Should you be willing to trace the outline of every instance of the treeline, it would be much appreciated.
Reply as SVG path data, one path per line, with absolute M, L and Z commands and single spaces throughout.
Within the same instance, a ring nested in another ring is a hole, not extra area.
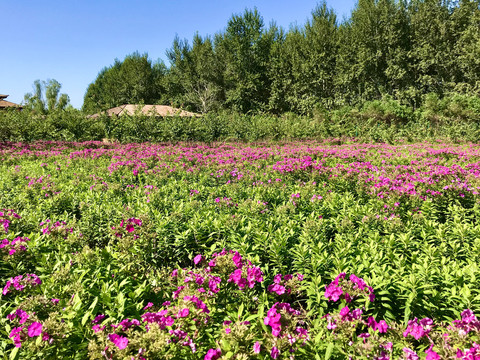
M 281 115 L 267 114 L 243 114 L 225 111 L 208 113 L 201 117 L 181 117 L 177 116 L 165 118 L 139 115 L 133 116 L 110 117 L 103 115 L 97 118 L 89 117 L 84 113 L 71 107 L 62 110 L 58 108 L 43 115 L 29 111 L 0 111 L 0 141 L 17 141 L 28 142 L 39 140 L 83 141 L 96 140 L 128 142 L 223 141 L 256 141 L 273 140 L 280 141 L 298 139 L 338 139 L 334 141 L 386 142 L 391 143 L 402 141 L 408 142 L 431 141 L 480 142 L 480 97 L 471 95 L 449 95 L 442 97 L 432 93 L 426 96 L 423 104 L 416 109 L 402 104 L 391 97 L 366 102 L 356 106 L 344 106 L 330 110 L 317 109 L 310 115 L 300 115 L 289 112 Z
M 359 0 L 348 19 L 340 21 L 334 11 L 324 3 L 319 4 L 305 24 L 285 30 L 273 23 L 266 26 L 258 10 L 246 10 L 243 14 L 231 16 L 224 31 L 211 36 L 195 34 L 191 42 L 176 38 L 167 53 L 170 64 L 169 68 L 161 61 L 153 62 L 145 55 L 135 53 L 103 69 L 87 90 L 84 101 L 83 110 L 90 113 L 127 103 L 155 103 L 172 105 L 202 113 L 225 110 L 241 113 L 283 114 L 290 112 L 302 115 L 311 115 L 314 111 L 337 109 L 342 106 L 361 106 L 367 102 L 389 98 L 415 110 L 425 103 L 427 95 L 433 93 L 441 97 L 453 93 L 480 96 L 480 0 Z

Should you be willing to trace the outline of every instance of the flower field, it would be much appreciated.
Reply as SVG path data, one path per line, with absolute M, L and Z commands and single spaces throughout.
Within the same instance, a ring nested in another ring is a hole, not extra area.
M 306 141 L 246 144 L 240 143 L 116 144 L 97 142 L 72 143 L 68 142 L 0 143 L 0 359 L 200 359 L 480 359 L 480 289 L 480 145 L 434 143 L 400 144 L 339 144 L 335 140 L 322 142 Z

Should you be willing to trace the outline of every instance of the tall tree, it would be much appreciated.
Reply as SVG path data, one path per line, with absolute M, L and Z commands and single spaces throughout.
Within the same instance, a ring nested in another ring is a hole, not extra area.
M 68 105 L 70 100 L 68 94 L 60 93 L 61 85 L 56 79 L 49 79 L 51 80 L 44 81 L 36 80 L 33 86 L 34 90 L 33 93 L 27 93 L 24 98 L 25 108 L 34 111 L 39 114 L 47 114 L 47 113 L 59 110 L 64 110 Z
M 455 82 L 467 84 L 470 87 L 477 87 L 480 92 L 480 0 L 461 0 L 459 4 L 454 10 L 452 16 L 452 27 L 454 32 L 455 40 L 454 50 L 455 66 L 454 72 L 455 76 Z
M 453 50 L 455 41 L 450 19 L 450 12 L 454 5 L 449 0 L 411 0 L 409 8 L 411 21 L 412 41 L 412 48 L 410 56 L 411 60 L 415 86 L 423 93 L 435 92 L 439 94 L 443 93 L 448 86 L 455 81 L 454 70 L 454 65 L 456 61 Z
M 112 66 L 102 69 L 93 83 L 89 85 L 84 98 L 83 110 L 90 113 L 125 104 L 145 103 L 150 104 L 160 101 L 162 94 L 162 79 L 166 73 L 166 68 L 162 62 L 153 65 L 147 54 L 140 55 L 138 52 L 128 55 L 121 63 L 117 58 Z
M 167 51 L 167 55 L 171 63 L 170 72 L 168 78 L 169 88 L 177 102 L 193 107 L 197 111 L 204 113 L 219 107 L 223 97 L 222 85 L 223 79 L 222 65 L 214 51 L 213 43 L 210 37 L 202 38 L 197 32 L 193 39 L 193 44 L 191 47 L 186 40 L 182 41 L 176 38 L 171 49 Z
M 350 103 L 361 102 L 371 99 L 377 99 L 386 94 L 392 94 L 408 85 L 408 56 L 410 48 L 408 19 L 405 2 L 401 1 L 397 2 L 393 0 L 360 0 L 352 13 L 351 19 L 341 25 L 339 37 L 339 52 L 337 60 L 337 82 L 339 103 L 345 102 Z
M 310 113 L 318 104 L 327 107 L 332 105 L 334 96 L 334 83 L 337 49 L 337 23 L 336 16 L 333 10 L 328 9 L 324 1 L 312 13 L 312 19 L 307 22 L 304 29 L 292 28 L 287 34 L 284 41 L 279 43 L 281 49 L 277 50 L 279 54 L 273 62 L 274 71 L 271 72 L 273 81 L 272 88 L 272 99 L 285 99 L 288 105 L 289 110 L 301 113 Z M 278 94 L 281 90 L 282 95 Z
M 272 26 L 269 30 L 265 30 L 263 19 L 255 8 L 253 11 L 247 10 L 241 15 L 233 15 L 229 21 L 225 33 L 216 37 L 215 46 L 218 54 L 225 62 L 224 78 L 226 93 L 226 106 L 242 112 L 264 109 L 270 97 L 270 80 L 268 76 L 268 66 L 270 58 L 270 53 L 277 34 L 276 27 Z

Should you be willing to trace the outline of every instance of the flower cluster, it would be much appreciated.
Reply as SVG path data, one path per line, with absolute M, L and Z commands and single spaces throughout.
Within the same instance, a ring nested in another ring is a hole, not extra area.
M 270 293 L 274 293 L 280 296 L 283 295 L 289 295 L 293 293 L 299 292 L 300 282 L 303 281 L 303 275 L 299 274 L 294 275 L 290 274 L 282 275 L 283 274 L 278 274 L 274 276 L 274 284 L 268 285 L 267 289 Z
M 125 220 L 122 219 L 118 227 L 113 227 L 112 225 L 112 230 L 115 230 L 115 236 L 121 238 L 127 234 L 133 233 L 136 229 L 135 226 L 140 227 L 141 227 L 143 223 L 141 219 L 131 218 L 129 218 Z M 134 233 L 134 238 L 137 239 L 139 235 L 135 234 Z
M 353 358 L 364 357 L 385 360 L 397 358 L 408 360 L 416 360 L 420 359 L 419 351 L 424 351 L 426 360 L 449 359 L 480 359 L 480 346 L 477 342 L 480 338 L 480 323 L 472 311 L 468 309 L 461 313 L 461 320 L 454 320 L 451 325 L 435 324 L 433 320 L 428 318 L 409 320 L 405 326 L 393 322 L 389 324 L 384 320 L 377 321 L 374 317 L 365 313 L 365 307 L 351 309 L 348 305 L 340 308 L 338 312 L 326 315 L 327 323 L 327 329 L 332 330 L 333 341 L 343 345 L 342 352 L 348 357 Z M 343 297 L 346 302 L 353 303 L 359 299 L 355 296 L 346 297 L 346 294 L 359 295 L 354 291 L 363 291 L 369 288 L 363 280 L 353 275 L 348 280 L 343 272 L 330 284 L 326 288 L 325 296 L 330 300 L 337 300 Z M 368 290 L 369 296 L 374 290 Z M 347 280 L 351 284 L 346 284 Z
M 270 352 L 270 356 L 274 359 L 276 359 L 280 353 L 286 351 L 287 349 L 289 354 L 295 352 L 297 345 L 303 346 L 309 338 L 307 329 L 298 325 L 305 325 L 303 318 L 301 317 L 302 313 L 298 310 L 293 309 L 289 303 L 276 303 L 268 310 L 267 315 L 264 319 L 264 324 L 271 327 L 272 334 L 275 339 L 274 340 Z
M 6 295 L 14 290 L 21 292 L 27 287 L 33 288 L 41 284 L 42 282 L 40 278 L 35 274 L 28 274 L 24 275 L 20 275 L 10 278 L 6 283 L 1 294 Z
M 215 202 L 218 206 L 223 207 L 221 206 L 228 207 L 238 207 L 238 204 L 233 202 L 231 198 L 225 197 L 222 198 L 218 197 L 216 199 L 215 197 Z
M 346 273 L 341 273 L 325 288 L 325 296 L 329 301 L 333 301 L 335 302 L 342 298 L 348 303 L 352 302 L 353 299 L 361 295 L 367 295 L 371 303 L 375 300 L 374 291 L 372 287 L 368 286 L 362 278 L 358 278 L 358 277 L 352 273 L 348 279 L 346 279 Z
M 40 223 L 40 225 L 42 228 L 41 230 L 44 235 L 57 235 L 65 239 L 67 238 L 69 234 L 73 233 L 73 228 L 71 228 L 67 227 L 67 223 L 63 221 L 59 221 L 53 222 L 49 219 L 46 220 Z
M 4 255 L 13 256 L 20 253 L 25 252 L 27 249 L 26 243 L 30 241 L 30 239 L 26 237 L 16 237 L 16 238 L 10 241 L 7 239 L 3 239 L 0 243 L 0 254 L 3 253 Z
M 47 341 L 50 339 L 47 333 L 42 333 L 42 324 L 39 322 L 32 322 L 28 327 L 24 326 L 14 327 L 11 331 L 9 336 L 13 341 L 15 346 L 20 348 L 23 340 L 27 338 L 27 336 L 31 338 L 35 337 L 42 336 L 42 340 Z
M 13 219 L 20 219 L 21 217 L 11 209 L 2 209 L 0 212 L 0 226 L 3 227 L 4 232 L 7 234 L 9 230 L 10 225 Z
M 263 275 L 260 269 L 236 252 L 224 249 L 208 258 L 200 254 L 195 256 L 193 260 L 196 269 L 175 269 L 171 274 L 172 281 L 176 281 L 179 286 L 174 287 L 170 298 L 159 307 L 150 302 L 144 308 L 144 312 L 139 319 L 125 319 L 118 323 L 108 325 L 109 320 L 102 314 L 97 315 L 92 322 L 92 330 L 96 338 L 89 346 L 91 354 L 100 352 L 108 358 L 118 355 L 138 360 L 154 357 L 162 358 L 165 353 L 174 354 L 184 354 L 185 348 L 192 353 L 197 352 L 198 344 L 206 341 L 205 335 L 218 328 L 211 318 L 226 318 L 225 307 L 231 306 L 246 290 L 254 287 L 256 283 L 263 281 Z M 248 358 L 263 352 L 275 359 L 282 354 L 291 354 L 297 350 L 298 346 L 303 346 L 309 337 L 303 312 L 295 309 L 288 302 L 274 304 L 269 310 L 265 319 L 257 319 L 272 328 L 271 332 L 259 334 L 262 328 L 258 322 L 253 324 L 248 320 L 225 320 L 220 336 L 222 340 L 218 348 L 212 348 L 202 355 L 206 359 L 219 359 L 224 353 L 235 349 L 234 354 Z M 280 276 L 280 282 L 286 285 L 295 276 Z M 303 277 L 297 273 L 295 281 L 300 281 Z M 218 301 L 227 303 L 220 306 Z M 254 314 L 259 310 L 251 309 Z M 233 288 L 228 283 L 236 284 Z M 263 338 L 262 342 L 257 340 Z

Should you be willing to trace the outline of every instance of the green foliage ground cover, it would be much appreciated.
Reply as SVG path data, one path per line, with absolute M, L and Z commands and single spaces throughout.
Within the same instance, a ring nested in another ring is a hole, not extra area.
M 162 344 L 160 353 L 150 349 L 150 358 L 203 358 L 209 349 L 222 348 L 223 354 L 233 345 L 235 356 L 245 351 L 237 341 L 223 339 L 222 321 L 248 319 L 240 313 L 253 314 L 249 321 L 262 323 L 262 316 L 274 302 L 286 300 L 266 290 L 277 274 L 303 274 L 302 286 L 288 301 L 298 309 L 305 309 L 311 342 L 297 351 L 297 358 L 324 357 L 331 339 L 322 316 L 335 309 L 324 297 L 325 288 L 340 272 L 355 273 L 374 288 L 377 300 L 366 309 L 376 317 L 391 322 L 405 323 L 414 317 L 428 317 L 440 322 L 458 318 L 465 308 L 480 312 L 480 236 L 478 191 L 480 187 L 480 146 L 472 144 L 419 143 L 407 145 L 357 144 L 334 145 L 328 142 L 298 141 L 285 143 L 241 144 L 237 143 L 130 144 L 40 142 L 29 144 L 3 142 L 0 152 L 0 209 L 11 209 L 21 217 L 12 217 L 2 210 L 7 242 L 19 237 L 25 238 L 26 251 L 16 246 L 16 253 L 9 254 L 6 247 L 1 248 L 0 273 L 3 288 L 9 278 L 33 273 L 40 277 L 42 284 L 4 293 L 0 300 L 0 354 L 25 358 L 97 358 L 108 341 L 93 332 L 91 323 L 97 314 L 106 314 L 105 324 L 139 317 L 149 301 L 159 307 L 179 285 L 169 276 L 173 269 L 193 267 L 192 259 L 198 254 L 210 256 L 224 248 L 236 251 L 262 270 L 264 281 L 251 289 L 239 290 L 223 279 L 214 317 L 219 325 L 207 331 L 192 323 L 188 325 L 197 347 L 195 354 L 187 347 Z M 15 348 L 10 336 L 14 324 L 5 318 L 18 308 L 37 312 L 37 317 L 50 332 L 51 340 L 25 338 L 21 348 Z M 131 233 L 123 228 L 132 218 L 142 222 Z M 266 328 L 260 324 L 251 339 L 261 339 Z M 272 346 L 263 341 L 269 352 L 257 356 L 269 358 Z M 119 352 L 115 358 L 130 358 L 130 354 Z
M 302 116 L 292 113 L 286 113 L 280 116 L 268 114 L 245 114 L 226 112 L 210 113 L 200 117 L 184 117 L 128 116 L 91 118 L 76 109 L 54 110 L 46 114 L 29 110 L 0 112 L 0 140 L 29 142 L 37 140 L 82 141 L 109 139 L 125 143 L 135 142 L 194 141 L 212 142 L 217 141 L 249 141 L 338 138 L 342 141 L 353 138 L 363 142 L 415 142 L 427 140 L 434 141 L 440 139 L 451 142 L 480 141 L 480 98 L 475 95 L 452 93 L 442 97 L 432 93 L 425 96 L 422 107 L 414 108 L 390 97 L 386 97 L 381 100 L 369 101 L 355 107 L 345 106 L 332 110 L 318 110 L 313 116 Z

